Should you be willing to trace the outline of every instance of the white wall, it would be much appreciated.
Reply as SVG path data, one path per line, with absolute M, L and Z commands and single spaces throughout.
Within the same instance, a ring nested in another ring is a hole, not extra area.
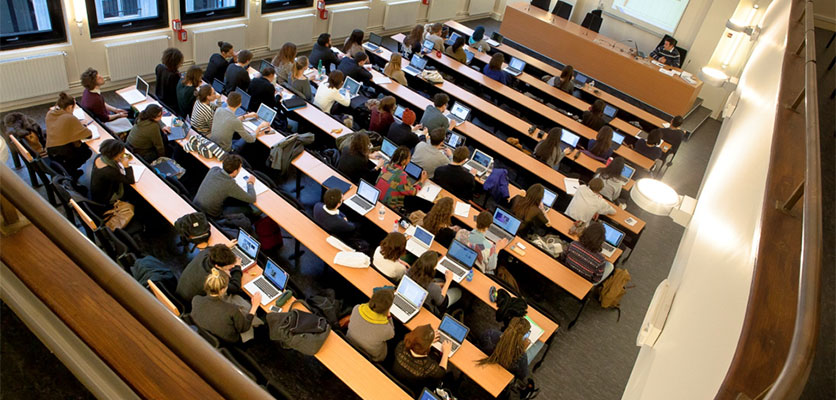
M 765 189 L 783 55 L 785 51 L 790 0 L 774 0 L 767 12 L 763 32 L 742 75 L 739 87 L 740 99 L 735 114 L 724 121 L 698 200 L 697 208 L 681 242 L 669 276 L 671 284 L 677 290 L 664 330 L 653 348 L 642 347 L 624 394 L 623 399 L 713 399 L 725 376 L 737 346 L 746 310 L 760 231 L 759 225 Z
M 315 8 L 309 8 L 262 15 L 260 6 L 254 1 L 246 0 L 247 8 L 244 17 L 200 24 L 188 25 L 190 40 L 184 43 L 178 42 L 173 36 L 170 28 L 166 28 L 139 33 L 93 39 L 90 38 L 86 16 L 82 15 L 83 24 L 80 30 L 76 23 L 74 3 L 79 3 L 83 11 L 84 0 L 62 0 L 68 34 L 68 43 L 19 50 L 0 52 L 0 60 L 15 58 L 54 51 L 63 51 L 67 53 L 67 66 L 66 71 L 70 84 L 70 93 L 76 95 L 81 92 L 80 81 L 80 73 L 89 67 L 96 68 L 104 77 L 109 77 L 105 49 L 107 43 L 146 38 L 163 34 L 170 36 L 170 45 L 178 48 L 184 53 L 185 65 L 195 64 L 204 64 L 209 60 L 193 60 L 193 44 L 191 40 L 191 30 L 242 23 L 247 24 L 247 47 L 259 58 L 270 56 L 274 53 L 267 49 L 268 33 L 268 20 L 285 15 L 314 14 Z M 370 7 L 368 22 L 367 26 L 357 26 L 367 32 L 382 32 L 386 0 L 365 0 L 328 6 L 330 10 L 366 5 Z M 55 96 L 47 96 L 39 98 L 31 98 L 9 104 L 0 104 L 0 110 L 19 108 L 54 100 Z M 456 19 L 461 20 L 491 16 L 487 14 L 475 16 L 468 15 L 469 2 L 474 0 L 432 0 L 457 2 Z M 328 22 L 317 19 L 313 31 L 314 39 L 319 33 L 328 31 Z M 169 0 L 169 19 L 179 18 L 179 6 L 177 1 Z M 418 11 L 418 23 L 426 22 L 429 6 L 421 4 Z M 121 86 L 126 82 L 107 82 L 105 89 Z M 492 2 L 503 2 L 506 0 L 488 0 Z M 238 48 L 242 48 L 241 44 L 233 43 Z M 494 6 L 495 11 L 500 6 Z

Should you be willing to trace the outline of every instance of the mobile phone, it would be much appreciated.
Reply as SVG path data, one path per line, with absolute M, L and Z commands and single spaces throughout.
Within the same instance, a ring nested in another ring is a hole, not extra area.
M 531 331 L 529 331 L 523 336 L 523 340 L 528 339 L 530 335 Z
M 282 312 L 282 307 L 278 307 L 274 305 L 270 309 L 271 312 L 277 313 Z
M 401 228 L 406 229 L 410 226 L 409 220 L 402 218 L 399 221 L 399 226 L 400 224 Z

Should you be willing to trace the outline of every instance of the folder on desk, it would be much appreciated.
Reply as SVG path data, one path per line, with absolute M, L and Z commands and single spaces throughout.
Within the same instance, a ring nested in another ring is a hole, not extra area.
M 578 179 L 574 178 L 570 178 L 566 177 L 568 178 L 564 178 L 564 183 L 566 191 L 569 195 L 574 195 L 580 185 L 580 183 Z
M 329 189 L 334 188 L 340 190 L 344 194 L 350 189 L 351 185 L 335 176 L 331 176 L 323 182 L 323 186 Z
M 524 318 L 529 322 L 530 328 L 528 338 L 531 341 L 527 349 L 531 348 L 532 345 L 538 341 L 540 337 L 544 334 L 544 330 L 538 325 L 527 315 Z
M 437 197 L 441 190 L 441 187 L 433 184 L 427 184 L 415 195 L 418 197 L 426 200 L 434 203 L 436 197 Z

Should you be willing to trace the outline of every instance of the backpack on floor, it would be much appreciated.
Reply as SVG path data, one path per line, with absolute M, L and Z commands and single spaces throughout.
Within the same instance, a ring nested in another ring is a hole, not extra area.
M 629 272 L 625 269 L 621 268 L 616 268 L 612 274 L 603 284 L 599 296 L 599 301 L 603 309 L 604 308 L 614 308 L 619 311 L 617 321 L 620 320 L 620 316 L 621 312 L 620 307 L 620 300 L 626 292 L 627 286 L 631 279 Z
M 309 306 L 309 309 L 316 314 L 322 317 L 334 328 L 338 328 L 340 319 L 342 316 L 343 301 L 340 299 L 336 299 L 335 290 L 328 288 L 322 290 L 318 293 L 307 297 L 306 302 Z
M 269 217 L 264 217 L 254 223 L 255 231 L 261 244 L 263 250 L 269 250 L 282 247 L 283 243 L 282 232 L 278 224 Z
M 205 215 L 200 212 L 195 212 L 193 213 L 187 214 L 177 219 L 174 225 L 177 232 L 186 242 L 194 244 L 200 244 L 208 241 L 210 234 L 210 225 Z

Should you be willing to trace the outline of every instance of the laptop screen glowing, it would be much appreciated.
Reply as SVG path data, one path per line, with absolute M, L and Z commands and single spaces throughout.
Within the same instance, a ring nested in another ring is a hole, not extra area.
M 566 129 L 562 129 L 561 141 L 563 142 L 571 147 L 577 147 L 577 145 L 579 141 L 579 136 Z
M 477 257 L 476 251 L 456 240 L 454 240 L 451 244 L 447 255 L 452 258 L 456 260 L 465 266 L 471 268 Z
M 260 245 L 258 241 L 241 229 L 240 228 L 237 240 L 237 246 L 246 254 L 250 257 L 254 259 L 256 258 Z
M 357 94 L 360 88 L 360 84 L 358 82 L 353 79 L 349 77 L 347 77 L 344 83 L 343 88 L 347 90 L 352 96 Z
M 448 315 L 445 315 L 439 327 L 440 330 L 444 332 L 448 335 L 454 340 L 459 343 L 463 342 L 468 331 L 468 328 L 454 319 Z
M 516 233 L 520 225 L 520 221 L 514 217 L 510 214 L 499 208 L 497 208 L 494 214 L 493 222 L 498 226 L 512 235 L 516 235 Z
M 385 138 L 384 138 L 383 142 L 381 146 L 381 151 L 387 156 L 391 158 L 397 148 L 397 147 L 394 143 L 389 140 Z
M 357 193 L 363 198 L 374 205 L 377 201 L 378 196 L 379 192 L 375 187 L 363 180 L 361 180 L 358 188 Z
M 458 102 L 455 102 L 451 111 L 452 114 L 459 118 L 463 120 L 466 120 L 468 115 L 470 111 L 470 109 Z
M 492 160 L 491 157 L 484 153 L 478 150 L 474 151 L 473 160 L 474 161 L 483 166 L 486 168 L 489 166 Z
M 578 83 L 582 85 L 586 83 L 588 79 L 588 77 L 582 74 L 578 73 L 576 73 L 575 80 Z
M 259 107 L 257 114 L 259 119 L 266 122 L 272 124 L 273 121 L 277 113 L 277 111 L 270 108 L 263 102 Z
M 509 66 L 513 69 L 517 71 L 521 71 L 523 70 L 525 66 L 525 62 L 519 59 L 515 58 L 512 57 L 511 62 L 510 60 Z
M 404 276 L 401 281 L 396 291 L 408 301 L 414 305 L 422 305 L 426 292 L 423 288 L 407 276 Z
M 542 201 L 545 207 L 551 208 L 553 205 L 557 197 L 557 194 L 547 189 L 544 189 L 544 195 Z
M 464 142 L 464 138 L 460 135 L 456 133 L 451 132 L 447 138 L 446 144 L 450 147 L 455 148 L 463 144 Z
M 264 276 L 280 290 L 284 290 L 288 280 L 288 274 L 283 270 L 272 260 L 268 258 L 264 271 Z
M 616 108 L 610 105 L 606 105 L 603 112 L 605 115 L 611 118 L 614 118 L 615 114 L 616 114 L 617 110 Z
M 622 170 L 621 175 L 626 179 L 630 179 L 633 175 L 635 171 L 635 169 L 630 166 L 626 164 L 625 164 L 623 169 Z
M 433 239 L 433 235 L 421 227 L 416 225 L 416 229 L 414 234 L 414 238 L 428 246 L 430 245 Z
M 624 136 L 619 133 L 615 132 L 613 132 L 612 142 L 615 143 L 619 144 L 619 145 L 623 143 L 624 137 Z
M 411 177 L 416 180 L 420 178 L 420 176 L 423 171 L 421 167 L 411 162 L 405 167 L 405 172 Z
M 605 241 L 611 245 L 615 247 L 619 246 L 624 236 L 624 233 L 614 228 L 607 223 L 603 223 L 605 230 Z

